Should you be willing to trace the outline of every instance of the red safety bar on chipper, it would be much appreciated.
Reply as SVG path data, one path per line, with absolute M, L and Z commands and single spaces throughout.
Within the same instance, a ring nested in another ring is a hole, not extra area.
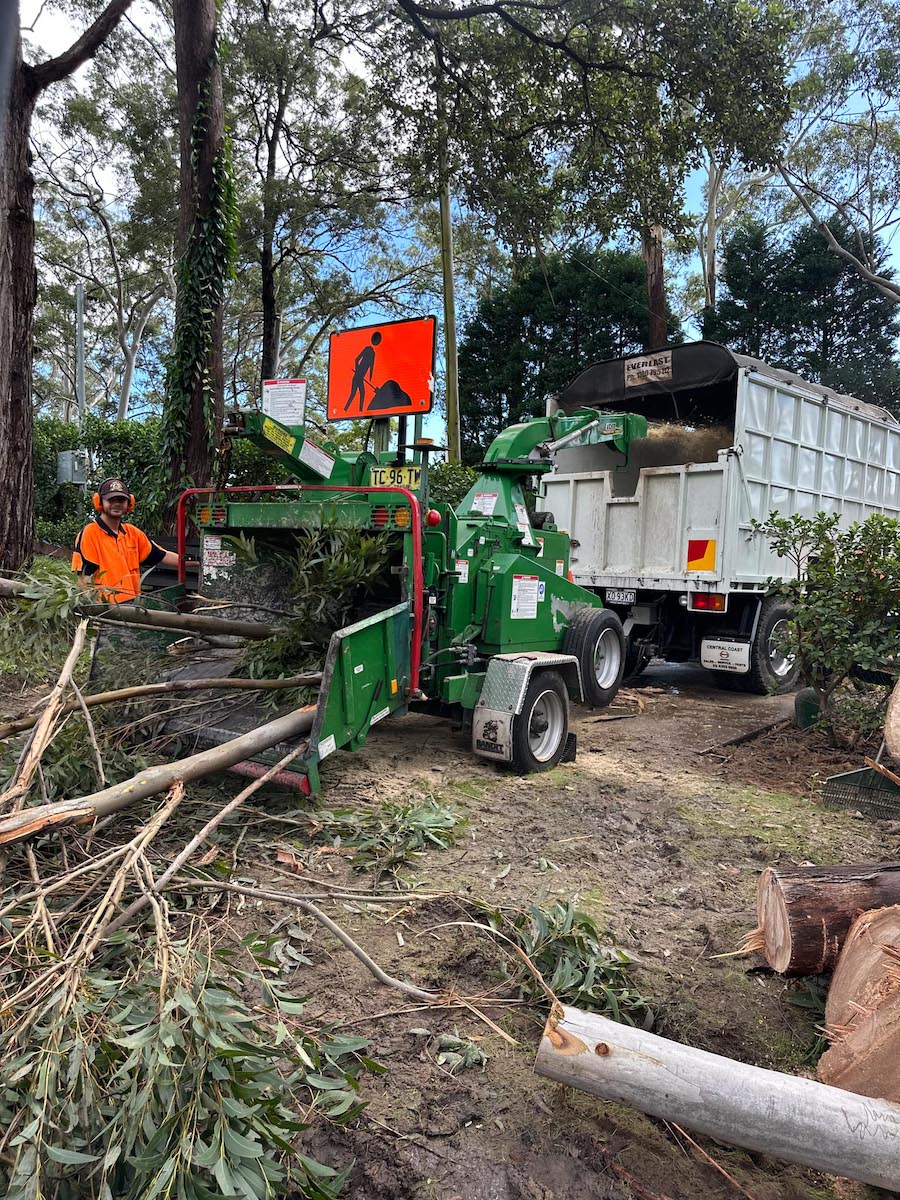
M 214 488 L 193 488 L 185 490 L 179 497 L 177 508 L 178 581 L 182 584 L 186 583 L 186 508 L 188 499 L 192 496 L 242 492 L 287 491 L 291 490 L 360 493 L 380 493 L 400 494 L 408 500 L 412 516 L 413 560 L 413 627 L 410 670 L 410 690 L 412 694 L 418 690 L 421 659 L 421 644 L 424 627 L 424 584 L 421 510 L 418 498 L 408 489 L 400 487 L 372 487 L 349 485 L 335 485 L 278 484 L 272 485 L 238 485 Z

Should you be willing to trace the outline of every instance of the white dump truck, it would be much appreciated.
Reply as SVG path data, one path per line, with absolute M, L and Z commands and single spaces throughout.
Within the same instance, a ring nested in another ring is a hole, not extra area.
M 556 452 L 554 472 L 545 477 L 541 507 L 572 537 L 571 570 L 576 583 L 598 591 L 623 620 L 628 640 L 626 674 L 635 675 L 656 655 L 670 661 L 694 661 L 731 677 L 735 685 L 757 692 L 786 691 L 796 683 L 796 664 L 783 654 L 779 635 L 789 614 L 777 598 L 767 595 L 767 580 L 785 573 L 786 565 L 750 525 L 776 510 L 783 515 L 839 512 L 847 525 L 877 512 L 900 518 L 900 422 L 886 411 L 703 340 L 644 355 L 601 362 L 585 369 L 550 405 L 552 411 L 591 407 L 607 412 L 635 412 L 648 419 L 648 436 L 631 442 L 627 463 L 612 442 L 565 445 Z

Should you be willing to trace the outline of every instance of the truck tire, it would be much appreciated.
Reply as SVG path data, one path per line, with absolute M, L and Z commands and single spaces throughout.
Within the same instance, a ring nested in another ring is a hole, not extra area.
M 755 637 L 750 649 L 750 669 L 748 674 L 727 676 L 729 683 L 740 690 L 762 695 L 780 694 L 793 690 L 799 681 L 799 666 L 779 651 L 774 643 L 791 616 L 791 608 L 777 597 L 767 597 L 762 603 Z
M 621 621 L 613 611 L 607 608 L 581 610 L 572 617 L 566 630 L 563 643 L 562 652 L 576 656 L 579 663 L 585 704 L 594 707 L 601 707 L 610 704 L 620 687 L 624 673 L 626 656 L 626 641 Z
M 568 736 L 569 714 L 568 690 L 559 672 L 545 670 L 532 673 L 525 695 L 521 712 L 513 719 L 511 767 L 521 775 L 545 771 L 557 765 L 565 749 Z

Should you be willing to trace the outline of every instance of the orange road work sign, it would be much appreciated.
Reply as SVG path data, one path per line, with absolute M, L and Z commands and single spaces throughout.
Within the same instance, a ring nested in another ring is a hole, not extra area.
M 432 409 L 436 318 L 432 317 L 388 322 L 332 334 L 330 338 L 327 411 L 329 420 L 425 414 Z

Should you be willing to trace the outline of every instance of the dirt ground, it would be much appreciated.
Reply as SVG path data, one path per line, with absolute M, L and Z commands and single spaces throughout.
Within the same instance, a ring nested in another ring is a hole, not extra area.
M 756 958 L 715 957 L 734 950 L 754 923 L 754 889 L 760 869 L 773 862 L 882 861 L 900 857 L 900 825 L 823 809 L 810 799 L 810 774 L 836 771 L 832 753 L 814 745 L 801 754 L 777 733 L 732 751 L 700 752 L 791 712 L 792 698 L 755 698 L 711 687 L 704 673 L 688 668 L 652 667 L 615 714 L 577 710 L 578 761 L 538 777 L 515 778 L 471 757 L 461 736 L 437 719 L 415 716 L 384 723 L 362 753 L 336 756 L 324 766 L 322 806 L 332 809 L 435 796 L 469 818 L 456 848 L 426 853 L 409 873 L 419 889 L 521 906 L 573 899 L 638 960 L 637 982 L 654 1007 L 657 1033 L 747 1062 L 807 1075 L 815 1018 L 791 1001 L 804 987 L 765 972 Z M 382 1076 L 365 1078 L 362 1091 L 370 1106 L 354 1128 L 320 1128 L 308 1135 L 311 1150 L 337 1167 L 355 1161 L 348 1195 L 355 1200 L 693 1200 L 748 1194 L 754 1200 L 868 1200 L 883 1193 L 696 1138 L 736 1183 L 724 1177 L 672 1128 L 627 1109 L 558 1088 L 532 1073 L 544 1016 L 534 1008 L 479 1005 L 516 1043 L 511 1045 L 465 1007 L 426 1011 L 377 983 L 321 929 L 311 929 L 304 951 L 313 961 L 287 976 L 294 990 L 315 995 L 314 1012 L 349 1032 L 370 1036 L 372 1055 L 390 1069 Z M 336 916 L 390 973 L 425 987 L 451 988 L 468 997 L 485 996 L 497 985 L 498 949 L 474 931 L 448 924 L 466 915 L 460 904 L 444 899 L 398 907 L 346 905 Z M 466 1036 L 488 1056 L 487 1066 L 452 1075 L 437 1063 L 431 1041 L 410 1031 L 422 1028 Z M 275 846 L 248 840 L 242 853 L 241 874 L 272 883 Z M 240 918 L 261 930 L 285 914 L 285 908 L 249 900 Z M 272 812 L 289 813 L 295 801 L 273 792 L 264 803 Z M 313 870 L 341 874 L 341 859 L 324 855 Z
M 758 958 L 726 957 L 754 924 L 754 892 L 760 869 L 778 861 L 827 863 L 900 859 L 900 824 L 826 810 L 816 802 L 821 779 L 860 760 L 831 750 L 819 738 L 780 727 L 740 747 L 721 747 L 723 741 L 791 715 L 792 697 L 757 698 L 717 688 L 697 668 L 652 666 L 610 711 L 576 710 L 577 761 L 542 775 L 519 779 L 471 756 L 464 738 L 439 719 L 414 716 L 383 722 L 361 753 L 335 755 L 325 763 L 319 808 L 363 810 L 391 801 L 436 798 L 468 820 L 452 850 L 430 850 L 403 873 L 414 886 L 408 905 L 344 904 L 328 909 L 389 973 L 418 985 L 474 998 L 480 1011 L 504 1031 L 504 1038 L 464 1005 L 435 1010 L 377 983 L 329 934 L 304 918 L 302 953 L 312 960 L 284 976 L 292 992 L 311 996 L 309 1017 L 370 1040 L 370 1054 L 389 1069 L 361 1080 L 366 1112 L 352 1127 L 315 1125 L 305 1136 L 310 1153 L 338 1168 L 354 1163 L 347 1196 L 354 1200 L 712 1200 L 743 1195 L 755 1200 L 867 1200 L 890 1195 L 694 1137 L 732 1179 L 726 1178 L 674 1129 L 631 1110 L 557 1087 L 532 1072 L 545 1014 L 535 1007 L 495 1004 L 502 952 L 490 938 L 454 923 L 467 918 L 466 898 L 519 907 L 572 899 L 636 959 L 636 983 L 654 1008 L 656 1033 L 746 1062 L 807 1075 L 816 1018 L 795 1003 L 805 986 L 766 972 Z M 297 877 L 279 871 L 275 857 L 297 831 L 262 818 L 308 811 L 309 802 L 283 790 L 260 794 L 245 817 L 235 864 L 240 878 L 289 891 L 298 890 Z M 486 1066 L 453 1074 L 437 1062 L 433 1040 L 410 1031 L 424 1028 L 469 1038 L 487 1057 Z M 292 911 L 279 903 L 245 899 L 229 906 L 235 932 L 267 932 Z M 306 878 L 351 879 L 341 855 L 315 857 Z M 3 689 L 5 711 L 27 707 L 36 695 Z M 353 887 L 371 886 L 371 875 L 355 874 Z M 418 901 L 416 892 L 442 897 Z

